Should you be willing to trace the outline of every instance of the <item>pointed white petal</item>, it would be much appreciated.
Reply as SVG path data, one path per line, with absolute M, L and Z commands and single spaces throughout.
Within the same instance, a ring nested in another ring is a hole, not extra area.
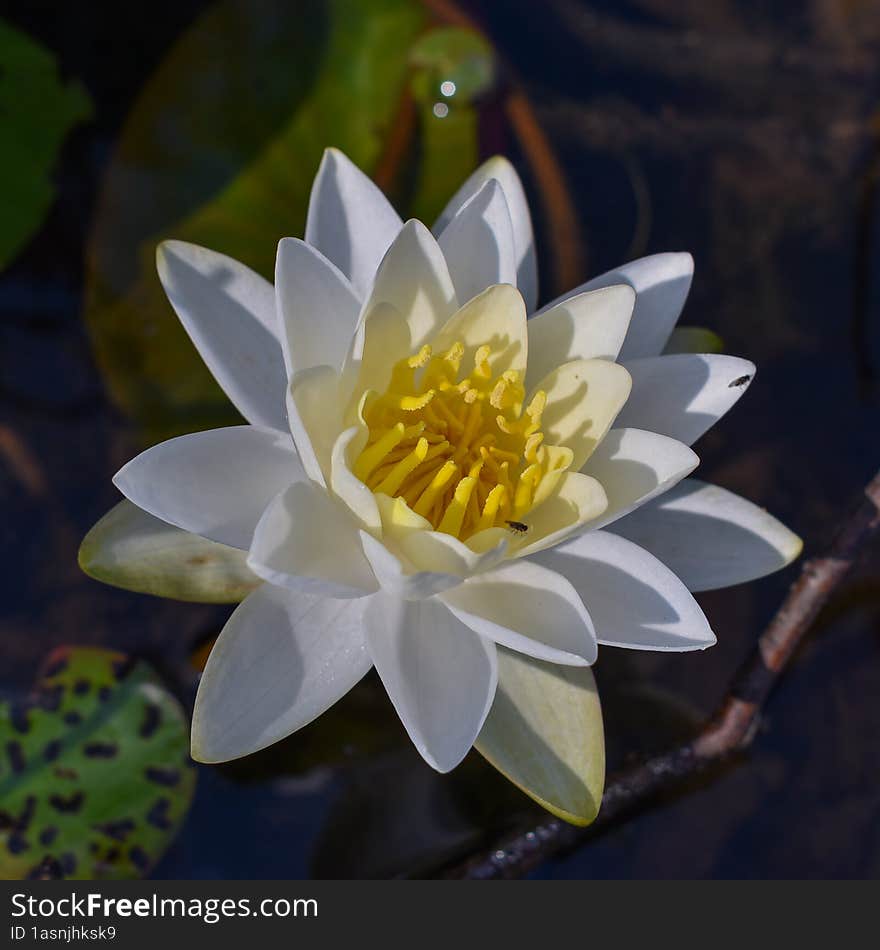
M 361 531 L 361 540 L 364 553 L 382 590 L 400 599 L 416 601 L 423 600 L 461 584 L 463 580 L 463 576 L 432 570 L 419 570 L 413 565 L 390 550 L 383 542 L 378 540 L 366 531 Z
M 578 287 L 549 304 L 544 310 L 580 292 L 623 283 L 628 284 L 636 291 L 636 301 L 628 332 L 620 353 L 620 360 L 627 360 L 657 355 L 661 353 L 679 317 L 690 289 L 693 273 L 693 259 L 689 253 L 660 253 L 636 260 L 599 276 Z
M 363 552 L 358 527 L 350 512 L 312 481 L 302 481 L 290 485 L 271 502 L 257 525 L 248 558 L 248 566 L 259 576 L 271 583 L 297 591 L 336 598 L 361 597 L 379 588 Z
M 533 657 L 564 665 L 589 665 L 596 661 L 597 653 L 596 635 L 588 613 L 576 590 L 566 578 L 533 562 L 521 561 L 503 565 L 439 596 L 458 619 L 471 629 L 497 643 Z
M 591 668 L 552 665 L 499 647 L 498 652 L 499 680 L 494 703 L 475 745 L 476 749 L 497 769 L 552 814 L 576 825 L 587 825 L 596 818 L 602 798 L 605 766 L 604 735 L 600 702 Z
M 658 498 L 617 522 L 612 530 L 649 551 L 667 565 L 693 591 L 711 590 L 743 583 L 769 574 L 786 566 L 801 553 L 802 540 L 765 510 L 739 496 L 720 487 L 694 479 L 686 479 Z
M 274 290 L 271 283 L 234 259 L 198 246 L 178 241 L 165 241 L 157 248 L 157 265 L 159 276 L 170 302 L 210 371 L 238 410 L 251 423 L 286 431 L 285 407 L 286 373 L 277 324 Z
M 335 440 L 342 428 L 343 408 L 339 373 L 333 366 L 312 366 L 295 374 L 289 384 L 287 398 L 287 413 L 290 431 L 305 470 L 309 477 L 321 485 L 325 485 L 325 477 L 330 472 L 332 451 Z
M 99 520 L 84 537 L 78 555 L 79 565 L 86 574 L 104 583 L 134 591 L 177 600 L 206 603 L 238 603 L 262 582 L 246 565 L 245 551 L 214 542 L 161 521 L 124 499 Z
M 360 310 L 360 302 L 347 278 L 315 248 L 297 239 L 285 238 L 279 243 L 276 261 L 276 301 L 289 375 L 317 365 L 341 366 L 356 326 Z
M 528 323 L 528 350 L 529 356 L 527 382 L 532 385 L 562 364 L 578 359 L 602 358 L 615 361 L 625 337 L 633 310 L 635 295 L 630 285 L 617 285 L 575 295 L 531 318 Z
M 625 364 L 633 379 L 632 392 L 616 423 L 620 427 L 634 427 L 664 434 L 690 445 L 703 434 L 740 399 L 755 374 L 755 365 L 747 360 L 725 355 L 678 354 L 630 361 Z
M 445 256 L 458 300 L 465 303 L 492 284 L 517 284 L 516 260 L 510 212 L 501 185 L 494 179 L 485 183 L 476 194 L 463 205 L 439 236 L 438 243 Z
M 411 602 L 382 593 L 371 597 L 365 615 L 366 639 L 372 659 L 395 708 L 418 751 L 432 767 L 441 772 L 450 771 L 464 758 L 480 731 L 493 702 L 497 681 L 497 656 L 494 644 L 474 634 L 438 600 Z
M 538 286 L 537 265 L 532 224 L 527 199 L 520 179 L 515 169 L 506 158 L 496 156 L 483 163 L 467 180 L 453 197 L 439 217 L 433 228 L 434 234 L 441 234 L 464 204 L 477 193 L 486 182 L 493 179 L 498 181 L 504 192 L 509 211 L 513 232 L 514 249 L 516 257 L 517 285 L 524 298 L 529 312 L 534 310 L 537 302 Z
M 255 752 L 287 736 L 316 718 L 341 698 L 367 673 L 372 665 L 363 640 L 362 619 L 367 599 L 335 600 L 307 595 L 264 584 L 234 611 L 213 648 L 199 686 L 192 722 L 192 755 L 200 762 L 222 762 Z
M 212 540 L 245 550 L 249 548 L 257 522 L 273 497 L 292 482 L 306 477 L 290 437 L 277 431 L 250 426 L 238 426 L 195 433 L 168 440 L 145 451 L 125 465 L 112 480 L 117 488 L 137 506 L 164 521 Z
M 330 147 L 325 152 L 311 191 L 304 241 L 315 247 L 347 276 L 360 297 L 366 295 L 381 260 L 401 228 L 401 220 L 379 188 L 339 150 Z
M 664 565 L 651 554 L 629 541 L 604 531 L 592 531 L 536 556 L 540 563 L 566 576 L 578 591 L 589 612 L 600 644 L 659 651 L 681 651 L 704 649 L 714 644 L 716 639 L 701 609 L 683 583 Z
M 599 528 L 612 523 L 646 502 L 666 491 L 690 473 L 700 463 L 697 455 L 683 443 L 658 434 L 637 429 L 615 429 L 611 430 L 584 466 L 583 473 L 592 476 L 604 487 L 607 497 L 607 507 L 601 515 L 589 524 L 589 528 Z
M 414 219 L 406 222 L 379 266 L 373 286 L 363 308 L 363 313 L 368 314 L 381 304 L 390 304 L 406 319 L 410 333 L 409 351 L 413 352 L 435 335 L 458 308 L 457 298 L 443 253 L 432 235 L 422 223 Z

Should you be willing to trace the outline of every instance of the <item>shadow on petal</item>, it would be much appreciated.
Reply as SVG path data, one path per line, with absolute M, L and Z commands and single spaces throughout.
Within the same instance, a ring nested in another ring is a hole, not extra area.
M 751 581 L 782 569 L 799 555 L 802 547 L 801 539 L 763 509 L 719 487 L 688 478 L 662 496 L 614 523 L 610 530 L 649 551 L 677 574 L 691 591 L 711 590 Z

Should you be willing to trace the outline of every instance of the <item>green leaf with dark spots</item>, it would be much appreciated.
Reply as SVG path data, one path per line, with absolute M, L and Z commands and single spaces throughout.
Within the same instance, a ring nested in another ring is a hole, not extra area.
M 50 177 L 59 150 L 70 128 L 91 115 L 91 103 L 83 87 L 77 82 L 63 83 L 58 76 L 57 64 L 51 54 L 24 34 L 0 20 L 0 114 L 3 126 L 3 146 L 0 150 L 0 180 L 2 191 L 2 215 L 0 219 L 0 269 L 8 263 L 43 222 L 55 193 Z
M 246 552 L 198 536 L 168 524 L 141 510 L 124 499 L 98 521 L 83 539 L 79 552 L 79 564 L 84 572 L 99 581 L 129 590 L 177 600 L 206 603 L 238 603 L 262 582 L 246 566 Z
M 188 754 L 188 725 L 182 709 L 147 663 L 130 661 L 124 654 L 89 648 L 60 648 L 51 654 L 31 695 L 22 701 L 3 701 L 0 711 L 0 879 L 60 876 L 82 880 L 124 879 L 144 876 L 164 853 L 187 813 L 195 789 L 196 773 Z

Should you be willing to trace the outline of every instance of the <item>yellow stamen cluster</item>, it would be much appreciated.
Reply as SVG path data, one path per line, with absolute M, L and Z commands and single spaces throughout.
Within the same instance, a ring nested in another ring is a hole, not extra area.
M 403 499 L 413 511 L 427 519 L 435 529 L 465 540 L 480 530 L 519 522 L 545 493 L 549 485 L 571 462 L 570 450 L 544 446 L 540 423 L 547 399 L 544 391 L 537 392 L 523 411 L 525 392 L 520 372 L 508 370 L 494 376 L 490 364 L 492 350 L 487 344 L 476 349 L 468 375 L 459 380 L 466 347 L 458 341 L 442 354 L 435 354 L 428 344 L 415 355 L 395 365 L 388 390 L 367 400 L 363 412 L 369 431 L 368 443 L 354 463 L 354 472 L 373 492 Z

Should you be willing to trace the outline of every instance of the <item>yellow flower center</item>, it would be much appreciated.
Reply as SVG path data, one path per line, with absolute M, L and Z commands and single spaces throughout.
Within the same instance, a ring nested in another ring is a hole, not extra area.
M 369 429 L 368 443 L 353 465 L 354 473 L 375 493 L 403 499 L 413 511 L 427 519 L 435 529 L 464 540 L 484 529 L 505 526 L 519 532 L 529 529 L 521 520 L 546 497 L 573 459 L 570 449 L 545 445 L 540 423 L 547 395 L 539 390 L 523 410 L 525 392 L 521 373 L 510 369 L 495 376 L 491 368 L 492 347 L 480 345 L 461 379 L 465 346 L 457 341 L 445 353 L 435 355 L 430 345 L 395 365 L 387 392 L 373 395 L 365 401 L 363 415 Z

